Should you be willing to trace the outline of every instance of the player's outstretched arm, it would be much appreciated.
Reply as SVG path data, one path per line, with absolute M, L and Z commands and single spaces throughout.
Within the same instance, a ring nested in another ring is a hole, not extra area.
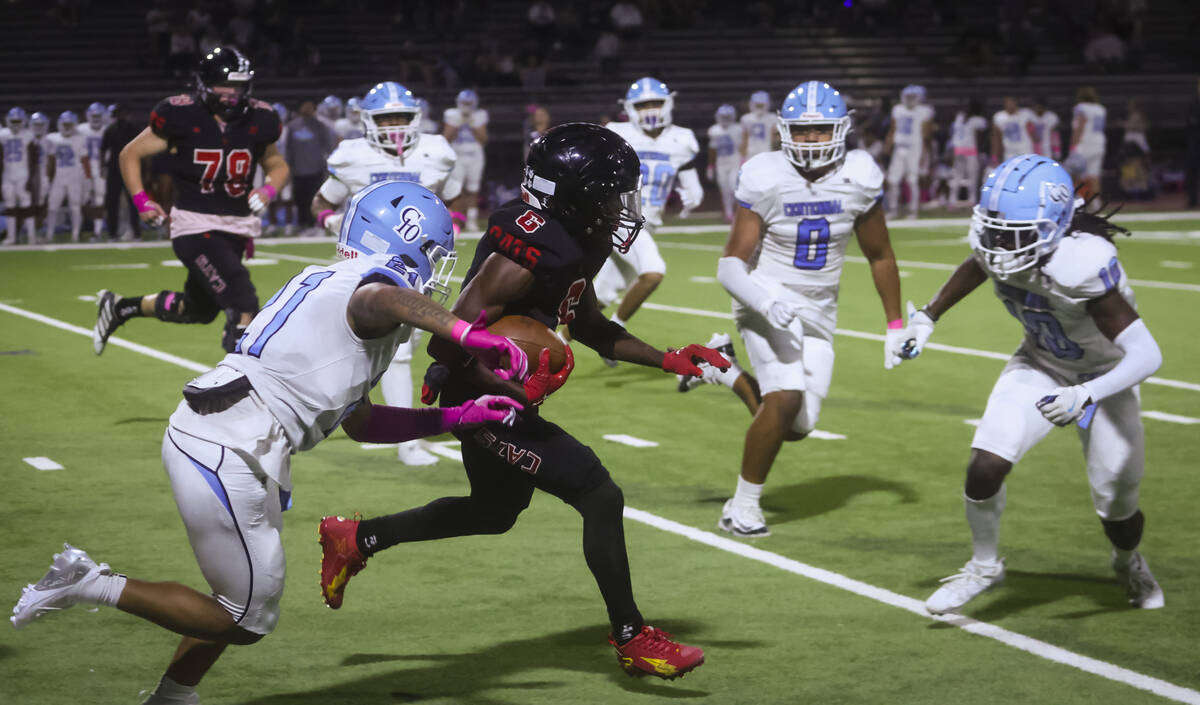
M 869 210 L 857 219 L 855 229 L 859 245 L 868 261 L 875 286 L 882 303 L 887 324 L 885 332 L 885 350 L 884 367 L 889 370 L 902 362 L 905 358 L 902 352 L 907 339 L 904 334 L 904 325 L 900 309 L 900 281 L 894 253 L 892 248 L 882 205 L 877 201 Z
M 749 272 L 749 263 L 761 240 L 764 224 L 759 214 L 739 204 L 735 210 L 734 223 L 723 256 L 718 260 L 717 279 L 730 295 L 743 305 L 758 312 L 772 325 L 780 329 L 787 329 L 799 312 L 799 305 L 795 302 L 773 297 Z
M 145 193 L 142 177 L 142 163 L 144 159 L 164 151 L 169 147 L 167 140 L 157 135 L 148 127 L 122 149 L 119 155 L 119 166 L 125 186 L 139 212 L 141 219 L 152 225 L 159 225 L 167 215 L 163 208 Z
M 371 282 L 359 287 L 351 297 L 347 310 L 347 319 L 356 335 L 362 338 L 376 338 L 387 334 L 400 325 L 407 325 L 428 331 L 442 339 L 456 344 L 504 379 L 523 378 L 526 373 L 528 362 L 523 351 L 506 338 L 487 333 L 482 315 L 472 323 L 462 320 L 420 292 L 409 288 L 381 282 Z
M 313 198 L 310 209 L 314 218 L 319 225 L 335 235 L 339 233 L 344 213 L 338 213 L 337 210 L 341 203 L 334 203 L 323 195 L 322 191 L 339 187 L 344 188 L 341 183 L 331 176 Z
M 950 276 L 930 301 L 918 311 L 909 301 L 908 308 L 908 322 L 904 332 L 905 346 L 904 358 L 910 359 L 918 356 L 932 333 L 935 323 L 953 306 L 981 285 L 988 277 L 973 256 L 968 256 Z
M 1159 369 L 1162 362 L 1162 353 L 1155 339 L 1144 322 L 1118 289 L 1114 288 L 1105 294 L 1089 301 L 1086 306 L 1098 329 L 1122 351 L 1123 355 L 1115 367 L 1098 377 L 1074 386 L 1056 388 L 1036 404 L 1046 418 L 1057 425 L 1064 426 L 1074 422 L 1085 416 L 1088 406 L 1139 384 Z
M 399 443 L 453 431 L 473 429 L 488 423 L 500 423 L 512 427 L 518 412 L 524 409 L 524 405 L 506 396 L 485 395 L 457 406 L 438 408 L 409 408 L 374 405 L 367 400 L 360 404 L 343 420 L 342 428 L 353 441 L 368 443 Z

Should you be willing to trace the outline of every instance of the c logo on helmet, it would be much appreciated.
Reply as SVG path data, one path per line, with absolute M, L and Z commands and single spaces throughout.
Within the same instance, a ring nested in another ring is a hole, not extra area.
M 1060 183 L 1046 182 L 1046 194 L 1049 200 L 1058 203 L 1070 203 L 1072 198 L 1072 191 L 1065 185 Z
M 400 213 L 400 217 L 401 223 L 395 226 L 394 230 L 404 243 L 411 243 L 416 241 L 422 236 L 423 232 L 420 222 L 425 219 L 423 212 L 414 206 L 406 206 Z

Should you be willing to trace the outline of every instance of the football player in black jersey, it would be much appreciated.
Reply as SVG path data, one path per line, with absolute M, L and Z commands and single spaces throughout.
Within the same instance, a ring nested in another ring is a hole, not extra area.
M 201 59 L 194 74 L 194 92 L 167 97 L 152 110 L 148 127 L 121 150 L 119 162 L 124 183 L 144 221 L 156 226 L 169 218 L 173 249 L 189 272 L 182 292 L 172 291 L 123 298 L 105 289 L 98 294 L 98 319 L 92 336 L 96 355 L 101 354 L 111 334 L 128 319 L 146 315 L 172 323 L 210 323 L 222 311 L 227 319 L 221 342 L 226 353 L 233 350 L 240 335 L 258 310 L 258 297 L 241 258 L 253 255 L 253 239 L 261 230 L 260 214 L 289 179 L 289 167 L 274 145 L 281 132 L 281 120 L 269 104 L 250 97 L 254 73 L 248 59 L 231 47 L 217 47 Z M 178 194 L 169 215 L 142 189 L 141 160 L 165 151 Z M 263 187 L 251 188 L 259 164 L 266 171 Z
M 724 369 L 730 364 L 718 352 L 698 345 L 663 352 L 638 339 L 602 314 L 591 282 L 615 246 L 626 252 L 641 228 L 638 156 L 620 136 L 597 125 L 575 122 L 553 128 L 531 146 L 527 159 L 521 200 L 513 200 L 493 212 L 454 309 L 458 315 L 485 313 L 489 321 L 513 314 L 532 317 L 552 328 L 567 324 L 574 339 L 607 357 L 690 375 L 701 374 L 695 362 L 704 361 Z M 447 497 L 399 514 L 358 521 L 326 516 L 319 526 L 323 544 L 322 591 L 330 607 L 340 606 L 346 581 L 363 567 L 368 556 L 398 543 L 509 531 L 537 488 L 562 499 L 582 514 L 584 556 L 606 603 L 613 632 L 609 637 L 626 671 L 674 679 L 703 663 L 703 650 L 673 642 L 666 633 L 645 624 L 633 598 L 622 523 L 623 495 L 595 453 L 561 428 L 533 412 L 512 428 L 489 427 L 458 435 L 471 488 L 470 497 Z M 486 389 L 537 404 L 564 383 L 572 365 L 570 357 L 560 372 L 550 374 L 546 350 L 523 387 L 512 382 L 492 383 L 472 361 L 433 341 L 428 351 L 448 372 L 441 390 L 441 404 L 455 404 Z

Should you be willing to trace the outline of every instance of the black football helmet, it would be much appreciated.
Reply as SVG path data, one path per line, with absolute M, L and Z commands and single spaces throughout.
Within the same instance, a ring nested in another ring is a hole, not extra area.
M 598 233 L 610 236 L 616 250 L 627 253 L 645 223 L 640 211 L 640 161 L 631 146 L 619 135 L 599 125 L 588 123 L 568 123 L 552 128 L 531 145 L 526 161 L 522 192 L 523 200 L 561 219 L 570 227 L 582 228 L 586 234 Z
M 248 113 L 254 72 L 248 59 L 234 47 L 222 46 L 214 49 L 199 60 L 193 75 L 197 98 L 214 114 L 229 122 L 237 121 Z M 235 89 L 232 93 L 214 91 L 218 87 L 230 87 Z

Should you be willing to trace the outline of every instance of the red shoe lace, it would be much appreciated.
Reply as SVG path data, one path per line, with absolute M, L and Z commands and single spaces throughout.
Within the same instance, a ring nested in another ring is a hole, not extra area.
M 674 650 L 678 651 L 678 644 L 670 640 L 671 634 L 657 628 L 649 627 L 649 632 L 644 632 L 647 642 L 644 648 L 648 651 L 658 654 L 664 654 Z

